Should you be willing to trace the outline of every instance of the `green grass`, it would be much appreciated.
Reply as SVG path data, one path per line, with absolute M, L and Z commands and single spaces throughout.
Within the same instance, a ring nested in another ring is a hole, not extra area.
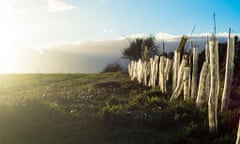
M 221 119 L 221 128 L 219 134 L 213 136 L 208 133 L 207 118 L 207 109 L 197 109 L 194 104 L 187 102 L 168 102 L 169 96 L 162 94 L 156 90 L 150 90 L 133 81 L 131 81 L 125 73 L 117 72 L 119 73 L 81 74 L 28 74 L 0 75 L 0 143 L 3 144 L 96 144 L 113 144 L 131 143 L 135 144 L 144 143 L 148 143 L 152 144 L 159 143 L 197 143 L 234 143 L 235 137 L 235 131 L 234 126 L 225 124 L 228 120 L 223 116 L 219 116 Z M 239 114 L 239 111 L 235 113 Z

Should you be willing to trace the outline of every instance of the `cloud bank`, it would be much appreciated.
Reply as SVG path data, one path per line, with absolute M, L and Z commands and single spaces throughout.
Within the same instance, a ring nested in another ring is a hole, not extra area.
M 51 12 L 57 12 L 68 11 L 76 9 L 77 8 L 73 5 L 63 0 L 40 0 L 36 1 L 24 0 L 19 1 L 13 0 L 1 0 L 0 3 L 0 13 L 3 12 L 9 14 L 18 14 L 34 12 L 46 12 L 44 11 Z
M 129 41 L 122 37 L 118 39 L 114 40 L 96 41 L 88 41 L 73 43 L 69 43 L 61 44 L 54 46 L 46 48 L 38 49 L 27 49 L 17 52 L 17 65 L 14 72 L 33 73 L 93 73 L 102 71 L 105 66 L 110 63 L 113 63 L 120 60 L 122 55 L 122 51 L 129 46 Z M 179 43 L 182 36 L 177 36 L 165 33 L 160 33 L 155 35 L 157 44 L 160 46 L 159 53 L 161 53 L 161 45 L 163 40 L 165 40 L 165 50 L 168 52 L 175 50 Z M 200 51 L 204 48 L 206 40 L 206 34 L 201 34 L 199 35 L 195 35 L 192 37 L 192 41 L 198 44 Z M 218 42 L 224 42 L 228 39 L 225 34 L 218 34 Z M 126 36 L 131 40 L 137 37 L 144 37 L 148 35 L 134 35 Z M 185 50 L 188 51 L 189 41 L 186 45 Z
M 17 56 L 18 66 L 16 66 L 15 71 L 22 73 L 78 73 L 76 72 L 85 73 L 91 73 L 100 72 L 107 64 L 121 60 L 121 53 L 124 48 L 128 47 L 128 43 L 124 40 L 107 40 L 105 41 L 88 41 L 76 43 L 69 43 L 58 45 L 52 47 L 39 49 L 25 49 L 17 52 Z

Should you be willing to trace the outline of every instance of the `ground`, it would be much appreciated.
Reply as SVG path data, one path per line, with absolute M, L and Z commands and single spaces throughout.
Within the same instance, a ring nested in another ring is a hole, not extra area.
M 169 144 L 174 143 L 226 143 L 230 144 L 235 142 L 236 134 L 236 120 L 240 113 L 238 106 L 233 107 L 229 113 L 219 115 L 219 133 L 214 135 L 208 133 L 208 127 L 207 108 L 197 109 L 194 103 L 178 101 L 174 102 L 169 102 L 169 94 L 162 94 L 157 90 L 153 90 L 142 86 L 135 81 L 131 81 L 126 73 L 122 72 L 116 73 L 82 74 L 18 74 L 0 75 L 0 143 L 5 144 L 96 144 L 116 144 L 129 143 L 133 144 L 146 143 L 154 144 L 157 143 Z M 239 87 L 237 87 L 236 95 L 239 95 Z

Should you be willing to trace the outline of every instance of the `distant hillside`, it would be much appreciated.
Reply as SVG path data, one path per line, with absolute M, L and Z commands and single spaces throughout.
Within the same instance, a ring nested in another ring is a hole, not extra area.
M 12 65 L 9 63 L 7 72 L 28 73 L 93 73 L 102 71 L 105 66 L 110 63 L 113 63 L 120 60 L 122 51 L 129 46 L 129 40 L 133 40 L 136 36 L 128 37 L 116 40 L 96 41 L 87 41 L 85 42 L 64 44 L 42 49 L 24 49 L 20 51 L 16 51 L 15 54 L 16 64 Z M 166 36 L 165 42 L 165 51 L 170 52 L 176 49 L 180 41 L 180 36 Z M 197 44 L 199 48 L 199 52 L 204 49 L 206 41 L 206 36 L 193 36 L 192 39 L 193 44 Z M 162 43 L 165 37 L 156 36 L 156 42 L 159 47 L 159 53 L 163 52 L 162 51 Z M 226 42 L 226 37 L 220 36 L 219 35 L 218 40 L 221 44 L 222 43 Z M 189 45 L 189 40 L 185 46 L 185 50 L 188 51 Z

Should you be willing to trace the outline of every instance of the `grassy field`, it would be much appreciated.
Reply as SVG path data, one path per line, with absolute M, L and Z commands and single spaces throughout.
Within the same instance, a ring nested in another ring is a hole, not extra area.
M 126 73 L 119 72 L 117 73 L 79 74 L 24 74 L 0 75 L 0 143 L 3 144 L 99 144 L 122 144 L 126 143 L 135 144 L 144 143 L 148 144 L 163 143 L 169 144 L 180 143 L 189 143 L 193 144 L 208 143 L 226 143 L 230 144 L 235 142 L 236 134 L 236 117 L 239 116 L 239 110 L 233 109 L 230 119 L 227 115 L 219 115 L 219 133 L 216 135 L 209 135 L 208 130 L 207 109 L 197 109 L 194 104 L 180 101 L 174 102 L 168 102 L 169 96 L 162 94 L 156 90 L 152 90 L 145 88 L 133 81 L 130 81 Z

